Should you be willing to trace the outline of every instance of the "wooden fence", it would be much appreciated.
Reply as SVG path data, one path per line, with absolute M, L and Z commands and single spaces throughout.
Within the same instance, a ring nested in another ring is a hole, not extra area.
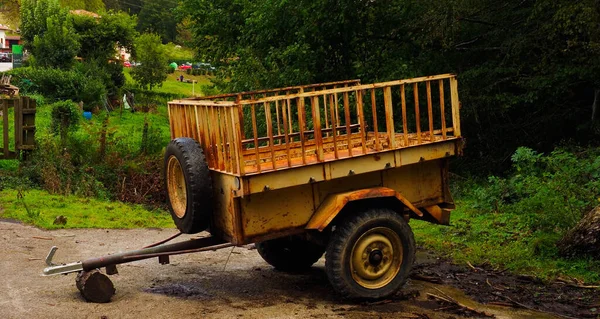
M 18 158 L 21 151 L 33 150 L 35 146 L 35 125 L 36 101 L 27 97 L 16 97 L 14 98 L 0 99 L 0 110 L 3 114 L 0 116 L 1 124 L 1 136 L 0 160 L 5 159 L 11 159 Z M 12 121 L 10 117 L 11 112 L 13 114 Z M 12 132 L 13 140 L 10 139 Z

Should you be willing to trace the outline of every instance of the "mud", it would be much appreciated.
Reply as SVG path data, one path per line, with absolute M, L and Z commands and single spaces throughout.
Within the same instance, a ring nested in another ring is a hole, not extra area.
M 414 268 L 412 278 L 424 280 L 454 287 L 463 291 L 469 297 L 480 303 L 491 304 L 504 304 L 519 308 L 531 309 L 576 318 L 600 318 L 600 289 L 589 288 L 585 289 L 577 287 L 578 283 L 565 281 L 545 282 L 533 277 L 528 276 L 507 274 L 505 270 L 494 268 L 488 264 L 465 266 L 456 265 L 444 259 L 436 258 L 433 254 L 426 252 L 421 254 L 421 262 Z
M 498 318 L 560 318 L 556 315 L 522 308 L 503 299 L 502 294 L 529 307 L 554 312 L 562 316 L 577 317 L 593 314 L 591 306 L 599 302 L 598 290 L 589 290 L 539 283 L 496 271 L 484 265 L 475 271 L 468 267 L 455 266 L 426 252 L 419 252 L 413 277 L 399 294 L 390 299 L 367 303 L 350 303 L 339 298 L 332 290 L 325 275 L 323 258 L 307 272 L 291 274 L 276 271 L 262 260 L 256 251 L 250 246 L 172 257 L 170 265 L 161 265 L 153 259 L 118 266 L 119 274 L 110 276 L 118 292 L 109 304 L 96 304 L 85 302 L 75 287 L 75 275 L 42 277 L 43 259 L 52 245 L 60 247 L 55 257 L 57 262 L 71 262 L 116 252 L 139 248 L 173 235 L 176 231 L 172 229 L 100 230 L 69 230 L 45 231 L 15 223 L 0 221 L 0 275 L 0 318 L 269 318 L 403 318 L 424 319 L 481 317 L 482 312 Z M 430 295 L 445 296 L 460 303 L 463 307 L 457 307 L 431 297 Z M 506 304 L 500 305 L 489 304 L 499 300 Z M 176 240 L 186 240 L 191 236 L 182 236 Z

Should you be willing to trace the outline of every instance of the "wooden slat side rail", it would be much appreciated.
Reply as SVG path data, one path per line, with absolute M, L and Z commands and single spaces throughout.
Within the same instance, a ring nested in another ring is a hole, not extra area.
M 452 113 L 452 119 L 454 132 L 453 133 L 455 137 L 461 137 L 460 120 L 460 115 L 459 111 L 460 107 L 460 103 L 458 95 L 458 83 L 456 78 L 450 78 L 451 99 Z
M 319 95 L 335 93 L 342 93 L 360 90 L 365 90 L 389 87 L 428 81 L 450 79 L 456 76 L 453 74 L 445 74 L 441 75 L 429 76 L 409 79 L 404 80 L 400 80 L 370 84 L 364 84 L 337 88 L 311 92 L 307 92 L 292 94 L 288 97 L 293 98 L 297 98 L 302 97 L 307 98 Z M 246 105 L 255 103 L 259 103 L 277 100 L 279 97 L 268 97 L 249 101 L 242 100 L 239 104 Z
M 359 156 L 441 141 L 460 136 L 460 104 L 457 79 L 452 75 L 433 76 L 363 85 L 342 85 L 297 88 L 305 92 L 280 94 L 280 91 L 253 93 L 251 104 L 236 94 L 237 102 L 201 100 L 185 100 L 170 102 L 168 111 L 172 137 L 189 136 L 199 141 L 205 151 L 207 162 L 211 169 L 240 176 Z M 452 126 L 446 124 L 445 107 L 451 105 Z M 439 94 L 439 103 L 433 94 Z M 426 117 L 427 124 L 421 123 Z M 244 131 L 249 137 L 244 139 Z
M 204 100 L 212 100 L 214 101 L 227 98 L 235 97 L 238 102 L 242 100 L 244 96 L 249 96 L 251 101 L 253 99 L 252 95 L 272 93 L 276 93 L 293 91 L 297 91 L 302 88 L 303 89 L 309 89 L 314 88 L 318 90 L 322 89 L 329 86 L 334 86 L 346 84 L 355 85 L 360 85 L 360 79 L 354 79 L 352 80 L 348 80 L 331 82 L 312 84 L 305 85 L 293 86 L 282 88 L 268 89 L 264 90 L 250 91 L 235 93 L 228 93 L 216 95 L 190 98 L 185 100 L 199 101 Z

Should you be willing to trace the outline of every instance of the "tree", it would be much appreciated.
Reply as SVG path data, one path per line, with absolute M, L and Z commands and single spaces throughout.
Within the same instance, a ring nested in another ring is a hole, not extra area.
M 539 0 L 475 1 L 469 0 L 413 1 L 409 0 L 353 1 L 319 0 L 278 1 L 264 0 L 189 0 L 182 4 L 191 21 L 195 47 L 201 58 L 221 67 L 222 72 L 216 82 L 224 91 L 236 91 L 356 78 L 361 78 L 364 83 L 416 76 L 456 72 L 459 76 L 462 110 L 463 134 L 470 139 L 466 154 L 470 160 L 479 162 L 481 169 L 504 170 L 511 164 L 507 160 L 518 146 L 530 146 L 542 151 L 552 150 L 559 141 L 571 138 L 585 143 L 598 139 L 597 108 L 600 89 L 600 11 L 596 0 Z
M 57 0 L 25 0 L 22 2 L 21 15 L 21 33 L 26 47 L 31 49 L 37 65 L 46 67 L 67 68 L 71 67 L 75 61 L 74 59 L 79 49 L 78 37 L 68 16 L 67 10 L 62 8 Z
M 156 34 L 143 34 L 135 40 L 134 45 L 135 47 L 136 61 L 140 62 L 141 64 L 132 69 L 131 73 L 134 80 L 143 88 L 151 90 L 154 86 L 161 86 L 167 77 L 167 67 L 168 69 L 167 52 L 161 42 L 160 36 Z
M 144 0 L 142 8 L 138 15 L 139 24 L 137 29 L 141 32 L 160 34 L 163 43 L 173 42 L 176 41 L 177 35 L 177 24 L 181 21 L 176 14 L 177 3 L 171 0 Z

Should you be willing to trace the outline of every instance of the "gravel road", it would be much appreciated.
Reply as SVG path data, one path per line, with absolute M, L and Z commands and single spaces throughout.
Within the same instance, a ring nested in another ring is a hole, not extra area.
M 287 274 L 275 270 L 263 261 L 252 246 L 230 248 L 212 252 L 173 256 L 169 265 L 161 265 L 153 259 L 118 266 L 119 274 L 111 277 L 117 290 L 112 302 L 105 304 L 87 303 L 75 288 L 75 274 L 42 277 L 43 259 L 51 246 L 59 246 L 54 262 L 71 262 L 116 252 L 135 249 L 166 238 L 177 232 L 173 229 L 104 230 L 99 229 L 46 231 L 8 221 L 0 221 L 0 250 L 3 255 L 0 261 L 0 318 L 255 318 L 463 318 L 461 314 L 436 311 L 441 306 L 427 297 L 428 292 L 439 294 L 440 290 L 465 304 L 501 318 L 554 318 L 539 313 L 519 312 L 510 308 L 481 305 L 464 296 L 463 292 L 451 287 L 412 279 L 397 298 L 369 304 L 346 303 L 333 293 L 324 272 L 324 259 L 320 260 L 310 271 L 299 274 Z M 432 257 L 421 252 L 418 256 L 418 263 Z M 180 236 L 177 240 L 186 240 L 191 236 Z

